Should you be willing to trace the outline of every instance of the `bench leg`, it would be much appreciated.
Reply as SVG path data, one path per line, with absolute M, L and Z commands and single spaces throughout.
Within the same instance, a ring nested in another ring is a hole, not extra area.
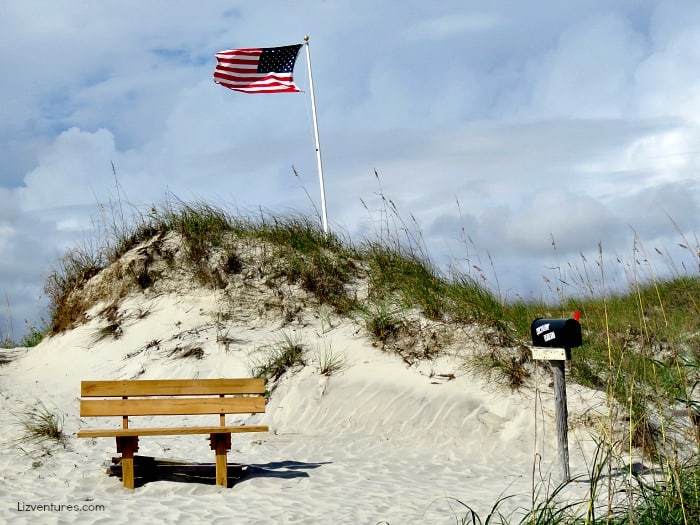
M 138 451 L 138 436 L 128 436 L 124 437 L 117 437 L 117 452 L 121 453 L 122 457 L 121 461 L 123 485 L 125 488 L 133 490 L 135 485 L 134 466 L 134 453 Z
M 216 484 L 220 486 L 226 487 L 228 486 L 227 475 L 227 452 L 231 447 L 231 433 L 218 433 L 216 434 L 210 434 L 210 439 L 211 449 L 215 451 L 216 457 Z

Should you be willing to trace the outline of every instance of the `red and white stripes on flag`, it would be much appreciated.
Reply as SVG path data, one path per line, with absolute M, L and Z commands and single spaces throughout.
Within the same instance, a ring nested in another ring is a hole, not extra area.
M 214 74 L 214 82 L 230 89 L 247 93 L 267 93 L 298 92 L 302 91 L 294 84 L 293 75 L 293 70 L 301 44 L 269 48 L 249 48 L 221 51 L 215 54 L 218 62 Z

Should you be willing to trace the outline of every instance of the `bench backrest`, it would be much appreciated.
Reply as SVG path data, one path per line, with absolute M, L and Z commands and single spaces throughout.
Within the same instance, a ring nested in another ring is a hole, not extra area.
M 223 414 L 261 413 L 265 411 L 265 380 L 256 378 L 238 379 L 152 380 L 81 381 L 80 417 L 101 416 L 121 416 L 125 419 L 130 416 L 187 415 L 218 414 L 223 418 Z

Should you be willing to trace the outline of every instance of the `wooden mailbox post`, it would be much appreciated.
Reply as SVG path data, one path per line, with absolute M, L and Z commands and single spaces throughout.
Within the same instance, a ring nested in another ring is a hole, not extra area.
M 579 314 L 577 310 L 574 314 L 574 319 L 546 319 L 536 318 L 531 325 L 532 349 L 533 360 L 548 360 L 553 373 L 554 383 L 555 414 L 558 442 L 558 457 L 563 481 L 567 483 L 570 479 L 568 444 L 568 416 L 566 394 L 565 371 L 565 361 L 571 359 L 571 348 L 581 346 L 582 342 L 581 329 L 579 322 Z

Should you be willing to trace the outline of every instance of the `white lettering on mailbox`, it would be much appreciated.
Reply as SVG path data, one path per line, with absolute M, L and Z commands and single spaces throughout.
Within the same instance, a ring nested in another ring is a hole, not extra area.
M 556 338 L 556 336 L 555 332 L 551 332 L 546 334 L 543 336 L 544 341 L 550 341 Z
M 548 323 L 546 324 L 544 324 L 536 328 L 536 335 L 540 335 L 544 332 L 548 331 L 550 327 L 550 324 Z

